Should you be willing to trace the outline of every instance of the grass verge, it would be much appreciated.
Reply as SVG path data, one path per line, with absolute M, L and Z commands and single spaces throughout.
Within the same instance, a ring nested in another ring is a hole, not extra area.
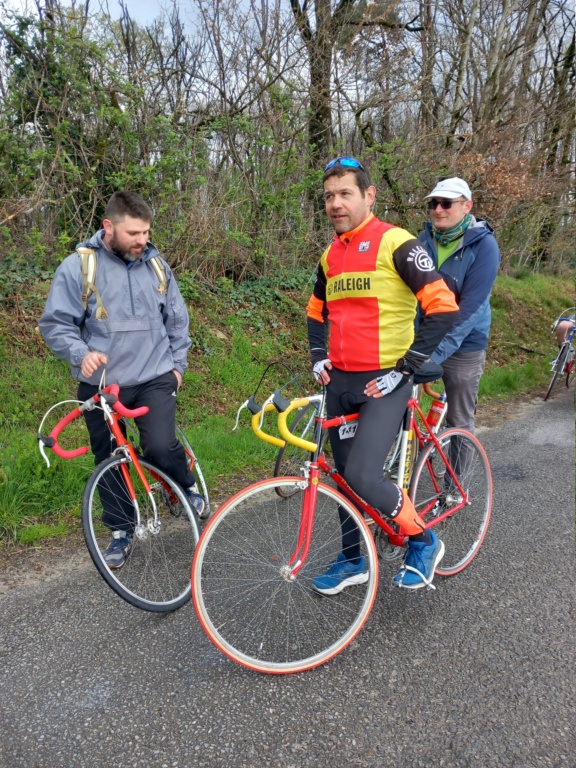
M 311 271 L 236 286 L 224 279 L 213 292 L 196 287 L 187 297 L 190 309 L 192 346 L 184 385 L 179 398 L 179 420 L 198 457 L 213 500 L 217 504 L 248 483 L 271 473 L 277 449 L 253 437 L 246 410 L 237 431 L 232 432 L 237 408 L 255 391 L 269 361 L 278 360 L 298 371 L 308 371 L 305 307 L 311 288 Z M 66 462 L 51 455 L 52 467 L 48 470 L 40 456 L 35 435 L 43 414 L 56 402 L 75 397 L 75 385 L 66 366 L 47 350 L 35 327 L 48 287 L 43 282 L 19 289 L 24 293 L 5 302 L 0 311 L 0 545 L 32 544 L 79 529 L 82 491 L 93 464 L 90 456 Z M 480 385 L 480 403 L 545 386 L 549 379 L 549 362 L 555 354 L 555 343 L 549 326 L 562 310 L 574 303 L 572 280 L 521 272 L 513 276 L 499 276 L 492 296 L 493 324 L 486 371 Z M 260 391 L 263 398 L 290 377 L 284 367 L 278 366 L 269 371 Z M 82 422 L 66 432 L 65 448 L 88 444 L 88 435 Z M 46 434 L 73 405 L 65 404 L 51 415 L 42 431 Z M 309 373 L 286 394 L 294 396 L 314 387 Z

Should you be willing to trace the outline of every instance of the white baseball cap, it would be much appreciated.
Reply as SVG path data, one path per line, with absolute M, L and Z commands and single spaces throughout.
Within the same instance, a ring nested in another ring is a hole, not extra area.
M 456 199 L 463 196 L 466 200 L 472 200 L 472 193 L 468 185 L 463 179 L 456 177 L 439 181 L 431 193 L 424 198 L 439 197 L 449 199 Z

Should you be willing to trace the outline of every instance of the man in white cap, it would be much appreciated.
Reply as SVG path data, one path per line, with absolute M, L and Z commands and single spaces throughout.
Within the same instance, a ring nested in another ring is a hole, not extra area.
M 448 403 L 447 426 L 474 431 L 474 419 L 479 383 L 485 364 L 491 318 L 490 296 L 500 262 L 500 252 L 491 228 L 485 221 L 470 214 L 473 206 L 471 189 L 463 179 L 455 177 L 440 181 L 427 197 L 431 222 L 426 222 L 419 238 L 433 260 L 434 265 L 454 294 L 459 307 L 459 318 L 431 356 L 432 361 L 443 365 L 443 375 Z

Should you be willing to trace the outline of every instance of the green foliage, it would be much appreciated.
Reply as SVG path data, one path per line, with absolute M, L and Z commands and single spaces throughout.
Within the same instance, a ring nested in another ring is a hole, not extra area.
M 180 285 L 189 300 L 193 345 L 179 398 L 179 421 L 199 457 L 215 506 L 251 480 L 263 477 L 272 469 L 276 449 L 253 436 L 248 412 L 244 412 L 237 431 L 232 432 L 237 408 L 256 390 L 270 361 L 280 361 L 296 372 L 309 370 L 304 308 L 311 290 L 312 269 L 300 269 L 238 284 L 222 276 L 210 290 L 192 272 L 183 274 Z M 10 312 L 0 311 L 0 536 L 4 541 L 33 542 L 78 529 L 83 487 L 94 465 L 91 455 L 69 461 L 50 455 L 52 467 L 46 468 L 37 448 L 36 434 L 42 415 L 56 402 L 74 397 L 76 387 L 65 364 L 47 353 L 33 328 L 21 325 L 15 335 Z M 558 278 L 545 277 L 524 269 L 516 277 L 501 275 L 497 280 L 492 299 L 494 319 L 487 367 L 480 386 L 480 402 L 507 396 L 547 385 L 555 344 L 549 328 L 557 314 L 572 302 L 572 285 Z M 291 378 L 285 367 L 278 365 L 269 369 L 257 395 L 262 398 Z M 82 419 L 65 430 L 62 444 L 68 449 L 89 443 Z M 34 308 L 33 315 L 39 315 L 45 287 L 22 283 L 23 298 Z M 44 435 L 74 406 L 64 403 L 49 416 L 43 428 Z M 314 387 L 310 376 L 291 389 L 287 396 L 295 396 Z M 273 431 L 273 420 L 269 415 L 267 425 Z

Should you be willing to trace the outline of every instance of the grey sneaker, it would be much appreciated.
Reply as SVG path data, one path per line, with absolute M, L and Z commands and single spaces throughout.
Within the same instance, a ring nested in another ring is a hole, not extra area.
M 103 555 L 104 560 L 110 569 L 119 569 L 125 564 L 130 554 L 133 543 L 133 535 L 124 531 L 113 531 L 111 540 Z
M 185 491 L 190 506 L 192 510 L 197 516 L 198 518 L 202 520 L 207 518 L 210 510 L 202 496 L 194 490 L 194 488 L 190 488 Z

